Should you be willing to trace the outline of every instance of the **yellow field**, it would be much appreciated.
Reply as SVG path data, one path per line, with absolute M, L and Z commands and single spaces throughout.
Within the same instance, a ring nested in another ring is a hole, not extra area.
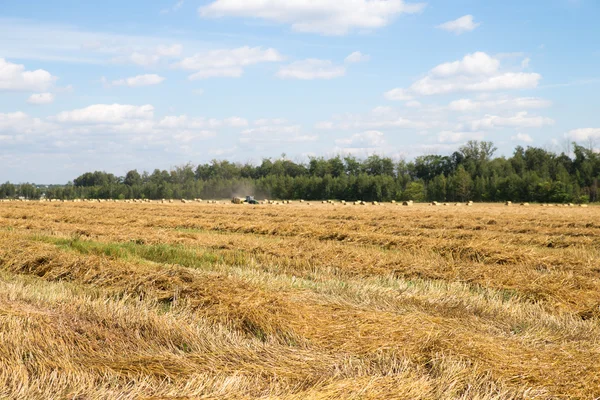
M 251 398 L 296 399 L 514 399 L 593 399 L 600 396 L 600 208 L 481 205 L 470 207 L 305 205 L 157 204 L 0 202 L 0 398 L 28 399 Z

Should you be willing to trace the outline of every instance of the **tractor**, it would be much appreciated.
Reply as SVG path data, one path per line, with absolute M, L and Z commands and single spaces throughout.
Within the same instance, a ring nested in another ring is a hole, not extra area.
M 259 202 L 252 196 L 246 196 L 246 198 L 244 199 L 239 197 L 235 197 L 232 199 L 232 203 L 235 204 L 245 204 L 243 203 L 250 204 L 259 204 Z

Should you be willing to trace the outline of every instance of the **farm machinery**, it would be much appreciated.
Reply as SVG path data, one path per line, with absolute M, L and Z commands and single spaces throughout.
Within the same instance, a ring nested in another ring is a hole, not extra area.
M 259 202 L 252 196 L 246 196 L 246 198 L 245 199 L 240 197 L 235 197 L 232 199 L 232 203 L 235 204 L 259 204 Z

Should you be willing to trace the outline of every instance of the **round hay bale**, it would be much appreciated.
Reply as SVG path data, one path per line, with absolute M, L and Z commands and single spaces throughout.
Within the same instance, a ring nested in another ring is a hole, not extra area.
M 530 204 L 526 202 L 524 202 L 520 204 L 522 205 L 520 206 L 530 206 Z

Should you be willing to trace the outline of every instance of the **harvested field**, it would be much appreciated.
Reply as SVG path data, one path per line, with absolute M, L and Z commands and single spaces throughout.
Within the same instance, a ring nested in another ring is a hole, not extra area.
M 512 207 L 478 204 L 468 207 L 433 207 L 419 203 L 407 208 L 399 204 L 352 206 L 298 203 L 260 206 L 188 203 L 60 203 L 0 202 L 0 399 L 206 399 L 215 398 L 324 399 L 594 399 L 600 397 L 600 207 Z

